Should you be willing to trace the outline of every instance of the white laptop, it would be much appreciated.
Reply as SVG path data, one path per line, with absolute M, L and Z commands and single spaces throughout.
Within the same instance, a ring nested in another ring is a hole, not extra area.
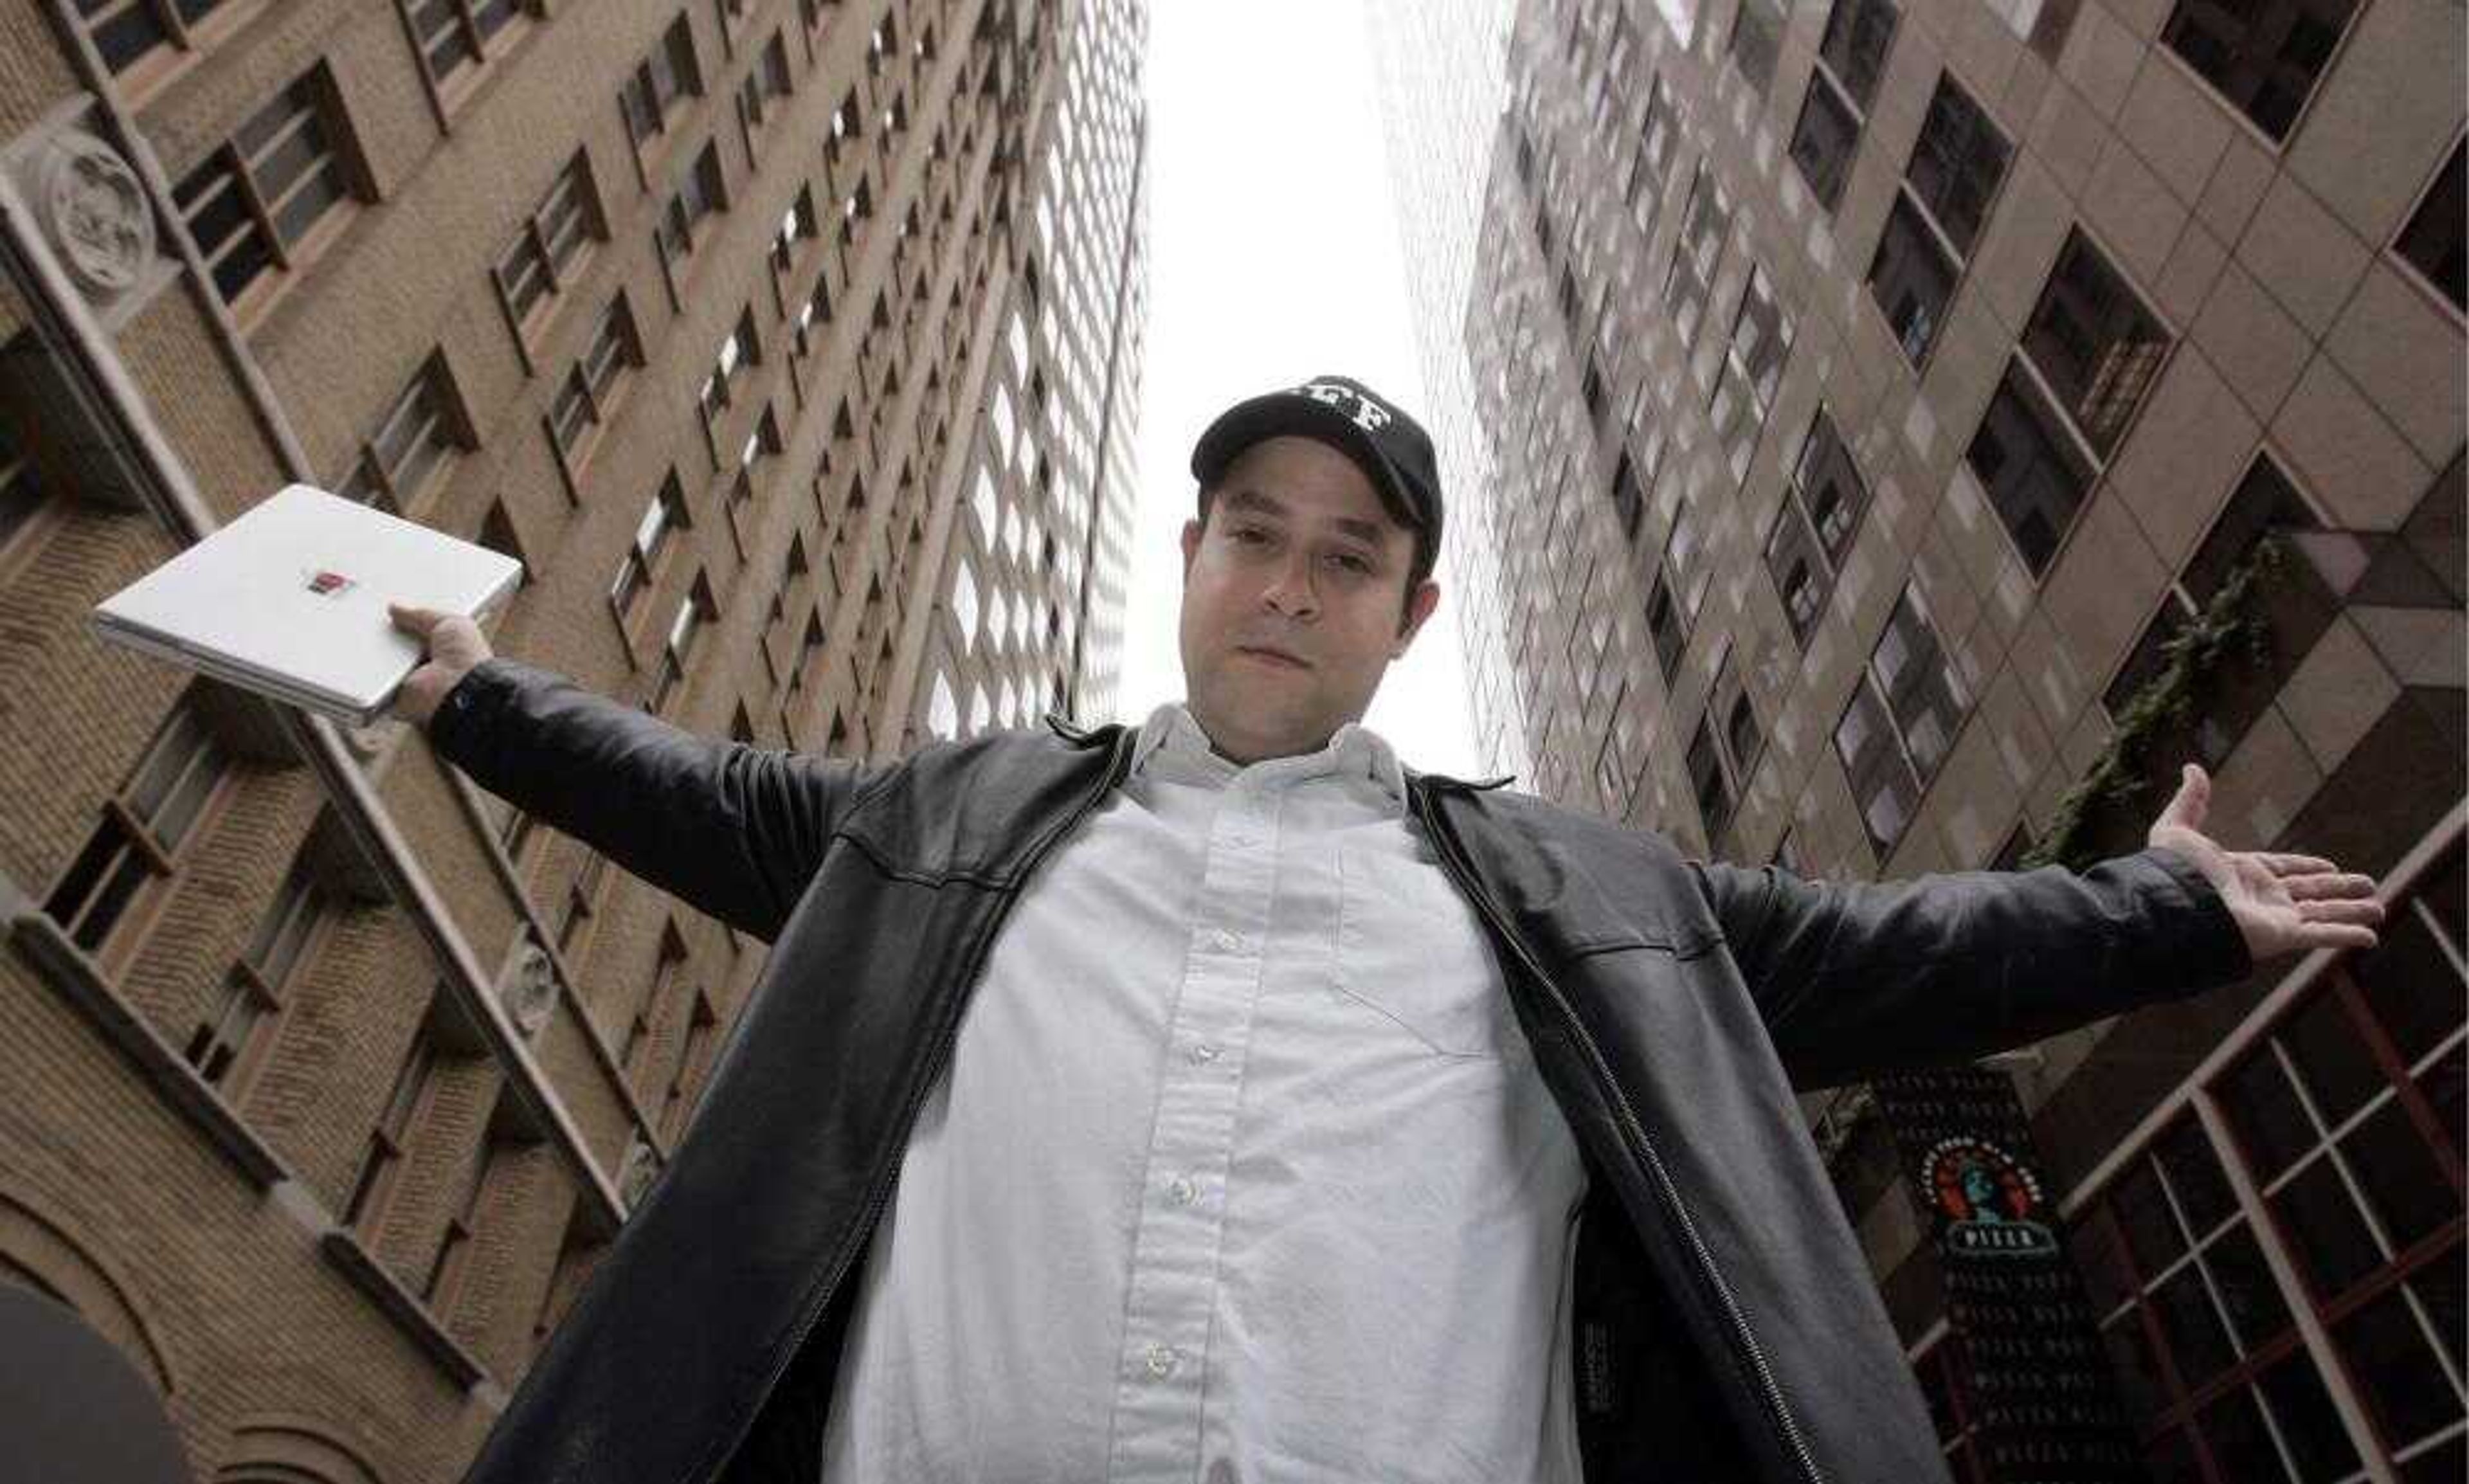
M 383 717 L 403 681 L 424 659 L 421 640 L 392 625 L 385 605 L 397 601 L 482 619 L 519 588 L 522 565 L 512 557 L 305 484 L 292 483 L 96 606 L 90 619 L 98 636 L 343 723 L 363 727 Z

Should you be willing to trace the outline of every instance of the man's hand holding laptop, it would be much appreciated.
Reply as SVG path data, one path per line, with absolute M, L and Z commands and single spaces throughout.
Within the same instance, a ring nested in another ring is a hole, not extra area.
M 429 657 L 404 679 L 391 707 L 392 713 L 425 729 L 443 699 L 467 673 L 494 654 L 478 624 L 469 617 L 418 606 L 389 602 L 386 609 L 394 626 L 424 640 Z

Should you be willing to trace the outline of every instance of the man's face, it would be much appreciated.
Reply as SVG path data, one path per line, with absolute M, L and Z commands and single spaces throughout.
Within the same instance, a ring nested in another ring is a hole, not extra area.
M 1403 654 L 1439 599 L 1438 585 L 1426 578 L 1408 598 L 1415 535 L 1392 517 L 1366 475 L 1346 454 L 1315 439 L 1281 435 L 1254 444 L 1227 467 L 1206 522 L 1188 521 L 1182 533 L 1185 577 L 1179 638 L 1190 710 L 1220 754 L 1238 763 L 1318 751 L 1340 726 L 1361 719 L 1390 661 Z

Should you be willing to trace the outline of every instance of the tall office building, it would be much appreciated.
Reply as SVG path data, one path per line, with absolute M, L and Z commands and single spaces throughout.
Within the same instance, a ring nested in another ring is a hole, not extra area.
M 1143 7 L 1135 0 L 0 0 L 0 893 L 11 949 L 0 962 L 0 1343 L 12 1374 L 80 1385 L 69 1442 L 125 1478 L 143 1434 L 167 1439 L 165 1478 L 451 1480 L 684 1129 L 765 950 L 475 789 L 397 722 L 342 730 L 94 640 L 89 606 L 289 480 L 310 481 L 521 557 L 528 580 L 491 630 L 495 648 L 727 744 L 883 759 L 935 737 L 1112 705 L 1143 314 Z
M 1366 9 L 1407 288 L 1426 397 L 1420 417 L 1432 433 L 1449 512 L 1442 556 L 1450 610 L 1458 630 L 1478 753 L 1489 772 L 1523 774 L 1530 766 L 1517 693 L 1508 683 L 1495 500 L 1466 497 L 1493 487 L 1488 443 L 1480 433 L 1465 345 L 1484 201 L 1478 186 L 1488 167 L 1493 128 L 1506 101 L 1506 43 L 1515 10 L 1512 0 L 1372 0 Z
M 1464 349 L 1484 453 L 1498 590 L 1510 701 L 1542 795 L 1666 831 L 1691 851 L 1856 879 L 2133 850 L 2188 757 L 2213 771 L 2210 826 L 2233 846 L 2322 853 L 2377 875 L 2389 911 L 2383 948 L 2262 964 L 2243 985 L 2119 1016 L 2007 1057 L 2139 1447 L 2157 1478 L 2222 1480 L 2457 1479 L 2464 1459 L 2463 1241 L 2463 27 L 2442 0 L 2029 0 L 1527 1 L 1509 39 L 1504 107 L 1487 120 Z M 1962 1477 L 1984 1478 L 1973 1440 L 1984 1409 L 1953 1357 L 1941 1274 L 1889 1131 L 1859 1088 L 1810 1095 L 1805 1105 Z

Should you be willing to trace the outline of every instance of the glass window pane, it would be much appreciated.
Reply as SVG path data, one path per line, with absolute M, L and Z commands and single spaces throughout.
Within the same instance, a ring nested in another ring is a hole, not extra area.
M 2383 1261 L 2346 1188 L 2328 1157 L 2319 1157 L 2271 1199 L 2287 1231 L 2301 1269 L 2311 1279 L 2316 1294 L 2326 1301 L 2343 1292 L 2358 1280 L 2381 1266 Z
M 1817 200 L 1831 212 L 1837 204 L 1859 141 L 1860 125 L 1847 105 L 1822 77 L 1812 73 L 1807 95 L 1789 148 L 1789 154 Z
M 2298 1103 L 2275 1056 L 2266 1045 L 2250 1054 L 2220 1084 L 2218 1091 L 2230 1121 L 2239 1135 L 2257 1182 L 2267 1184 L 2316 1144 L 2318 1136 Z
M 2387 1084 L 2338 995 L 2328 992 L 2328 986 L 2284 1024 L 2276 1035 L 2299 1072 L 2301 1080 L 2327 1127 L 2336 1125 Z
M 2156 1143 L 2155 1152 L 2188 1226 L 2198 1237 L 2207 1234 L 2237 1210 L 2235 1196 L 2222 1172 L 2214 1150 L 2199 1120 L 2189 1113 L 2177 1119 Z
M 2152 1305 L 2170 1348 L 2181 1380 L 2191 1392 L 2229 1367 L 2236 1358 L 2217 1310 L 2195 1264 L 2186 1264 L 2152 1292 Z
M 2204 1408 L 2200 1424 L 2223 1478 L 2245 1484 L 2266 1484 L 2289 1477 L 2266 1427 L 2253 1392 L 2241 1386 Z
M 2129 1418 L 2141 1427 L 2167 1403 L 2167 1391 L 2157 1361 L 2145 1333 L 2141 1310 L 2131 1308 L 2101 1332 Z
M 2148 1161 L 2137 1160 L 2128 1173 L 2118 1181 L 2110 1201 L 2139 1272 L 2147 1282 L 2185 1250 L 2185 1242 L 2174 1217 L 2168 1209 L 2158 1180 Z
M 1899 192 L 1868 274 L 1869 289 L 1907 359 L 1917 366 L 1927 356 L 1950 303 L 1957 270 L 1909 200 Z
M 2335 1337 L 2387 1438 L 2398 1448 L 2431 1434 L 2461 1416 L 2461 1404 L 2399 1287 L 2393 1288 L 2347 1318 L 2335 1330 Z
M 2457 1484 L 2465 1476 L 2469 1476 L 2469 1434 L 2456 1434 L 2444 1443 L 2411 1458 L 2399 1467 L 2400 1484 Z
M 2425 1139 L 2397 1100 L 2389 1100 L 2342 1140 L 2341 1147 L 2395 1248 L 2406 1248 L 2461 1212 L 2460 1196 L 2444 1175 Z
M 2457 1029 L 2464 1018 L 2461 978 L 2419 913 L 2410 904 L 2399 904 L 2387 914 L 2375 950 L 2350 955 L 2345 962 L 2379 1022 L 2397 1044 L 2405 1061 L 2413 1064 Z
M 2157 375 L 2171 339 L 2130 287 L 2080 231 L 2068 237 L 2023 337 L 2024 346 L 2052 391 L 2094 449 L 2105 457 L 2116 452 L 2146 387 Z
M 2303 1484 L 2324 1484 L 2346 1476 L 2358 1467 L 2359 1457 L 2325 1388 L 2322 1378 L 2308 1353 L 2300 1346 L 2263 1373 L 2258 1384 Z
M 2277 1285 L 2268 1267 L 2250 1229 L 2241 1223 L 2204 1251 L 2203 1260 L 2210 1274 L 2212 1287 L 2245 1353 L 2250 1354 L 2290 1329 L 2292 1320 Z

